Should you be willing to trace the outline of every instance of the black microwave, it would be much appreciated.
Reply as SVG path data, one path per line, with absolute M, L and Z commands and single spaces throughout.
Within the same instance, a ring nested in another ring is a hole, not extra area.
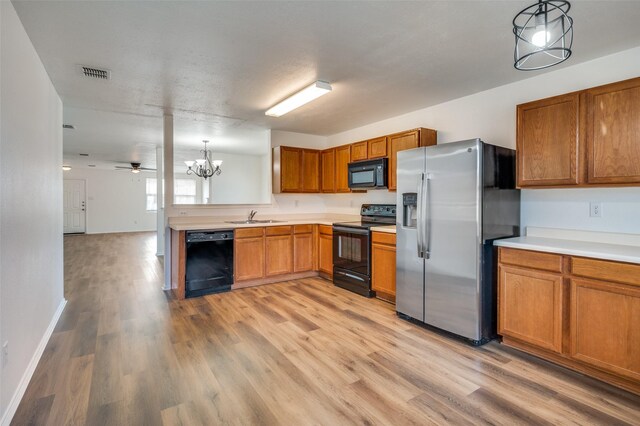
M 387 171 L 388 167 L 388 158 L 381 158 L 379 159 L 355 162 L 348 164 L 348 186 L 352 189 L 382 189 L 387 188 L 387 183 L 388 175 Z

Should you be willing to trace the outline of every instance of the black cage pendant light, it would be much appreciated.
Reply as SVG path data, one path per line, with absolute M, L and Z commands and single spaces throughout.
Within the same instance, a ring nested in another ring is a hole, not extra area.
M 515 38 L 514 65 L 516 69 L 527 71 L 544 69 L 565 61 L 571 56 L 571 50 L 573 39 L 573 20 L 568 14 L 570 3 L 564 0 L 539 0 L 538 2 L 522 10 L 513 20 L 513 31 Z

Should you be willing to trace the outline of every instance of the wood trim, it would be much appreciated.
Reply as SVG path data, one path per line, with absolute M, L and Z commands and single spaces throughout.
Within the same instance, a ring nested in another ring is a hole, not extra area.
M 252 228 L 236 228 L 234 231 L 234 239 L 245 238 L 249 238 L 262 237 L 264 234 L 264 227 L 256 227 Z
M 180 300 L 185 299 L 186 273 L 186 231 L 177 231 L 172 229 L 170 234 L 171 242 L 171 260 L 171 272 L 172 280 L 171 285 L 172 291 L 175 297 Z
M 634 264 L 579 257 L 571 256 L 571 274 L 578 276 L 622 283 L 636 286 L 640 286 L 640 265 Z
M 293 226 L 289 225 L 285 225 L 283 226 L 273 226 L 265 227 L 265 232 L 266 236 L 270 236 L 289 235 L 291 234 L 293 230 Z
M 624 378 L 581 363 L 573 360 L 563 355 L 554 353 L 531 345 L 521 341 L 505 336 L 502 340 L 502 344 L 522 351 L 535 356 L 544 360 L 553 362 L 571 370 L 590 376 L 605 382 L 619 387 L 636 394 L 640 396 L 640 383 L 635 381 Z
M 306 271 L 304 272 L 266 277 L 259 279 L 248 280 L 239 282 L 235 282 L 232 286 L 232 290 L 262 285 L 267 284 L 271 284 L 286 281 L 299 279 L 311 277 L 316 277 L 320 275 L 317 271 Z
M 499 262 L 501 263 L 548 271 L 561 273 L 563 270 L 563 256 L 557 254 L 518 249 L 499 247 Z
M 379 299 L 392 304 L 395 304 L 396 300 L 396 296 L 395 294 L 387 293 L 383 291 L 379 290 L 375 290 L 376 296 Z

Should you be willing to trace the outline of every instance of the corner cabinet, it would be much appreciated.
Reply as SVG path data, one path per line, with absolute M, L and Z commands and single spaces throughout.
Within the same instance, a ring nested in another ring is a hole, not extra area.
M 503 343 L 634 392 L 640 395 L 640 285 L 640 264 L 636 264 L 500 247 L 499 251 L 498 300 L 498 333 L 503 336 Z
M 532 188 L 640 185 L 640 78 L 633 79 L 527 103 L 517 106 L 517 148 L 518 188 Z
M 320 151 L 316 150 L 291 147 L 281 146 L 273 149 L 272 164 L 272 174 L 273 193 L 315 193 L 320 192 Z

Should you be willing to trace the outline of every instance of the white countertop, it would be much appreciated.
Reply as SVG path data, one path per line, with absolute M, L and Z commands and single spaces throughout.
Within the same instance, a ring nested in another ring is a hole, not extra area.
M 371 231 L 378 232 L 391 233 L 395 234 L 396 232 L 396 226 L 394 225 L 388 225 L 384 226 L 376 226 L 371 228 Z
M 498 240 L 493 243 L 497 246 L 528 250 L 586 257 L 640 264 L 640 246 L 596 242 L 553 238 L 533 236 L 520 237 Z
M 235 224 L 227 222 L 233 220 L 242 220 L 245 218 L 231 217 L 173 217 L 169 218 L 169 227 L 174 230 L 179 231 L 206 230 L 215 230 L 254 227 L 281 226 L 308 224 L 318 224 L 331 226 L 335 222 L 360 221 L 360 215 L 321 215 L 271 215 L 267 217 L 259 217 L 258 220 L 276 220 L 279 222 L 269 223 Z

